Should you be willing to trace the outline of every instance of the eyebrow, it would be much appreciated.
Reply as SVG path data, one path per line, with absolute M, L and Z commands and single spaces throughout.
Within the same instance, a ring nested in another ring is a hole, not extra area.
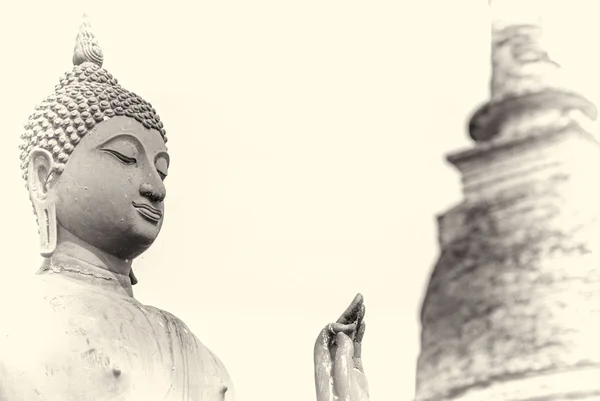
M 142 144 L 137 137 L 131 134 L 125 133 L 124 133 L 111 137 L 105 141 L 104 141 L 97 146 L 105 146 L 106 144 L 118 139 L 123 138 L 134 140 L 138 146 L 143 148 Z

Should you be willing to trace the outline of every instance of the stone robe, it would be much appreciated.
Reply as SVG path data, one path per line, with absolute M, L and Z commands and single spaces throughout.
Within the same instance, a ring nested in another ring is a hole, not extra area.
M 3 311 L 0 326 L 0 400 L 13 401 L 138 401 L 231 401 L 235 398 L 228 374 L 220 360 L 194 336 L 186 325 L 172 314 L 150 306 L 143 305 L 127 294 L 119 282 L 128 279 L 91 265 L 63 258 L 60 262 L 47 262 L 38 274 L 26 283 L 26 288 L 15 295 L 15 291 L 2 291 L 0 298 Z

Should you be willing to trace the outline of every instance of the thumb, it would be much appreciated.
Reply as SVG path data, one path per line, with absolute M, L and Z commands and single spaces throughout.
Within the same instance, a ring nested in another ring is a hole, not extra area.
M 353 367 L 353 363 L 352 359 L 354 351 L 352 341 L 349 336 L 341 332 L 336 335 L 337 350 L 336 350 L 332 373 L 333 373 L 334 387 L 337 397 L 343 400 L 350 396 L 350 384 L 351 370 Z

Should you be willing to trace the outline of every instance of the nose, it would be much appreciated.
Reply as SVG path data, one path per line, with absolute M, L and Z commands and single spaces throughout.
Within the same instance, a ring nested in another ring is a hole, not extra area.
M 161 202 L 165 199 L 166 195 L 166 190 L 164 184 L 160 183 L 151 183 L 147 182 L 140 185 L 140 194 L 148 199 L 152 202 L 157 202 L 155 203 Z

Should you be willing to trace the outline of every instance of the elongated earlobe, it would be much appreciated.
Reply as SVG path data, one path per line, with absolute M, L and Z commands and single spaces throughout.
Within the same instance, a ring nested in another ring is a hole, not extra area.
M 38 222 L 40 241 L 40 254 L 45 257 L 49 257 L 54 253 L 57 243 L 57 226 L 55 198 L 53 191 L 49 191 L 48 184 L 53 168 L 54 162 L 51 154 L 47 151 L 43 149 L 34 149 L 29 156 L 28 177 L 28 185 L 30 193 L 30 198 L 34 207 Z

